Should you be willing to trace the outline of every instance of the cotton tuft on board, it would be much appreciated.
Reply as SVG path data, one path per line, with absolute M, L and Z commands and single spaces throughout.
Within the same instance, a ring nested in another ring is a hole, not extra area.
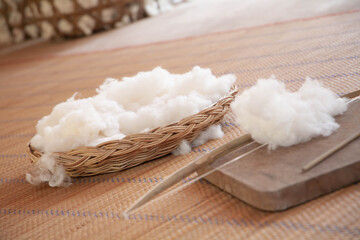
M 109 78 L 97 89 L 97 95 L 83 99 L 76 99 L 76 94 L 66 101 L 55 106 L 50 115 L 43 117 L 36 126 L 37 134 L 29 141 L 34 148 L 45 153 L 39 161 L 37 168 L 32 174 L 28 174 L 26 178 L 31 183 L 36 184 L 47 181 L 52 186 L 62 186 L 69 181 L 62 166 L 58 164 L 51 154 L 55 152 L 64 152 L 80 146 L 93 146 L 110 140 L 121 139 L 127 135 L 148 131 L 153 128 L 167 125 L 178 121 L 186 117 L 197 113 L 217 101 L 229 91 L 236 79 L 235 75 L 224 75 L 217 78 L 212 74 L 210 69 L 203 69 L 195 66 L 190 72 L 183 74 L 172 74 L 160 67 L 148 72 L 141 72 L 133 77 L 126 77 L 119 81 L 115 79 Z
M 235 101 L 231 105 L 232 109 L 236 116 L 238 122 L 243 129 L 251 134 L 252 138 L 256 141 L 263 144 L 268 144 L 268 149 L 274 149 L 279 146 L 285 147 L 308 141 L 314 137 L 331 135 L 339 126 L 333 117 L 336 115 L 344 113 L 347 109 L 346 99 L 337 97 L 331 90 L 325 88 L 317 81 L 307 78 L 305 82 L 297 92 L 291 92 L 287 91 L 284 84 L 273 78 L 267 79 L 262 79 L 258 80 L 257 84 L 236 97 Z

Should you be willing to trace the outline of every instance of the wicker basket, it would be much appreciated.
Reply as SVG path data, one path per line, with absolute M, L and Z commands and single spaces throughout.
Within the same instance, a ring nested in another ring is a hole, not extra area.
M 25 4 L 25 0 L 12 1 L 14 0 L 0 0 L 0 46 L 23 41 L 25 39 L 24 26 L 24 19 L 23 15 Z
M 93 32 L 105 29 L 112 28 L 117 24 L 126 23 L 145 17 L 144 10 L 143 0 L 58 0 L 28 0 L 27 4 L 24 10 L 26 21 L 26 27 L 33 25 L 39 26 L 41 34 L 43 38 L 65 37 L 76 37 L 93 34 Z
M 129 23 L 145 17 L 146 16 L 144 4 L 144 0 L 16 0 L 0 0 L 0 45 L 3 45 L 20 42 L 28 38 L 37 38 L 41 37 L 47 39 L 75 37 L 79 37 L 89 35 L 94 32 L 108 29 Z
M 126 136 L 124 139 L 105 142 L 94 147 L 79 147 L 67 152 L 53 153 L 59 162 L 63 165 L 68 175 L 72 177 L 88 176 L 112 172 L 120 171 L 163 156 L 168 154 L 179 146 L 180 142 L 185 139 L 189 141 L 194 140 L 200 133 L 211 125 L 219 123 L 230 109 L 230 105 L 238 91 L 236 86 L 233 86 L 228 94 L 221 98 L 218 102 L 194 115 L 187 117 L 176 123 L 161 127 L 155 128 L 146 133 L 140 133 Z M 37 162 L 43 153 L 35 149 L 29 144 L 26 149 L 29 157 L 33 163 Z

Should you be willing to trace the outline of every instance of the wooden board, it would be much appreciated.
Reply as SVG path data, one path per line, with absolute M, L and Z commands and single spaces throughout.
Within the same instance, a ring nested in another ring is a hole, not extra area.
M 360 180 L 360 139 L 358 138 L 347 145 L 339 151 L 328 157 L 326 160 L 305 173 L 301 173 L 301 168 L 307 163 L 350 136 L 360 129 L 360 99 L 350 104 L 347 112 L 335 118 L 341 127 L 329 137 L 318 137 L 306 143 L 290 147 L 280 147 L 274 151 L 270 151 L 264 147 L 245 157 L 207 176 L 205 179 L 227 192 L 253 206 L 263 210 L 276 211 L 283 210 L 305 202 L 353 183 Z M 197 172 L 201 174 L 208 170 L 218 166 L 260 145 L 255 142 L 249 146 L 246 145 L 236 150 L 217 160 L 210 166 L 201 170 Z

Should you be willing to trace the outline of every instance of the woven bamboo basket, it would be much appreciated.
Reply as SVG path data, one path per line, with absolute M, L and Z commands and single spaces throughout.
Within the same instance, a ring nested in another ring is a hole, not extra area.
M 61 152 L 53 153 L 58 162 L 63 165 L 67 174 L 72 177 L 80 177 L 120 171 L 163 156 L 168 154 L 172 151 L 177 148 L 182 140 L 192 141 L 203 131 L 212 125 L 219 123 L 230 109 L 230 105 L 238 92 L 237 86 L 233 86 L 228 94 L 212 105 L 196 114 L 187 117 L 175 123 L 153 129 L 146 133 L 141 133 L 129 135 L 120 140 L 109 141 L 100 144 L 95 147 L 84 146 L 73 149 L 67 152 Z M 32 147 L 29 142 L 26 150 L 31 162 L 36 163 L 43 153 Z
M 95 32 L 108 29 L 127 24 L 146 17 L 144 0 L 16 0 L 0 0 L 0 45 L 15 43 L 23 41 L 29 38 L 35 39 L 40 37 L 46 39 L 52 39 L 80 37 L 89 35 Z
M 26 25 L 28 26 L 35 25 L 39 27 L 43 38 L 66 37 L 78 37 L 91 34 L 96 31 L 112 28 L 121 23 L 128 23 L 145 17 L 144 4 L 143 0 L 40 0 L 28 0 L 25 9 Z
M 24 29 L 24 22 L 25 22 L 23 14 L 25 5 L 25 0 L 19 0 L 15 1 L 13 0 L 0 0 L 0 46 L 23 41 L 25 37 Z

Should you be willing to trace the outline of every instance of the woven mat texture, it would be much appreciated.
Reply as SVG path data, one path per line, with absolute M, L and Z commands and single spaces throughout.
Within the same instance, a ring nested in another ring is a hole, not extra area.
M 195 65 L 211 68 L 216 75 L 235 73 L 241 91 L 251 86 L 260 78 L 267 78 L 274 75 L 292 90 L 297 90 L 307 76 L 317 79 L 340 95 L 360 89 L 360 11 L 353 11 L 319 18 L 306 19 L 197 37 L 141 46 L 80 54 L 61 56 L 56 54 L 35 58 L 0 59 L 0 239 L 360 239 L 360 183 L 355 184 L 284 212 L 273 213 L 260 211 L 251 207 L 203 180 L 197 182 L 174 194 L 150 204 L 131 215 L 129 220 L 122 219 L 121 213 L 137 199 L 176 170 L 202 154 L 243 134 L 235 123 L 231 114 L 223 122 L 224 137 L 193 149 L 191 153 L 184 156 L 168 156 L 125 171 L 91 177 L 74 179 L 72 186 L 65 188 L 51 188 L 45 185 L 33 186 L 26 182 L 24 176 L 31 166 L 25 154 L 25 146 L 35 132 L 35 125 L 42 116 L 47 115 L 56 104 L 66 99 L 78 90 L 84 97 L 91 96 L 106 77 L 120 78 L 133 75 L 140 71 L 150 70 L 159 65 L 175 73 L 187 72 Z M 178 184 L 188 182 L 193 175 Z M 139 91 L 148 91 L 140 86 Z

